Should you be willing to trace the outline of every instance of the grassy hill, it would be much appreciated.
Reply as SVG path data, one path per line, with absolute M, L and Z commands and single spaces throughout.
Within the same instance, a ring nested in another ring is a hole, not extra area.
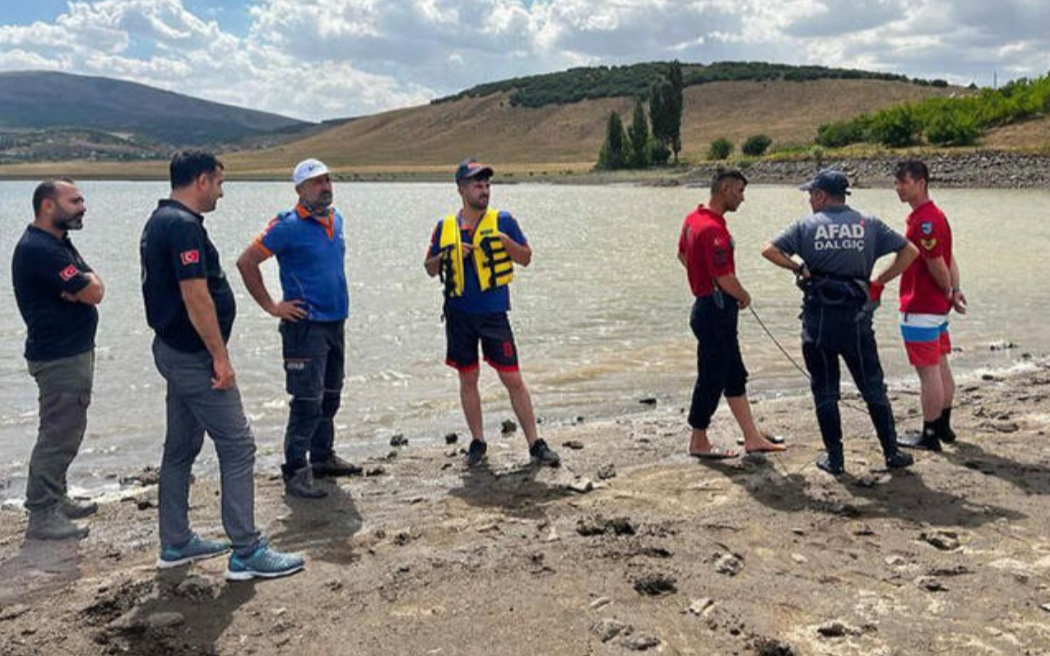
M 634 103 L 631 97 L 599 98 L 572 103 L 530 107 L 512 104 L 509 90 L 482 97 L 463 96 L 458 99 L 364 117 L 312 136 L 274 148 L 228 154 L 225 159 L 232 173 L 283 176 L 298 159 L 315 156 L 347 172 L 401 171 L 444 171 L 470 153 L 508 170 L 584 170 L 592 167 L 604 136 L 605 120 L 611 110 L 628 116 Z M 824 79 L 797 81 L 780 79 L 764 81 L 718 81 L 686 87 L 682 124 L 683 156 L 688 161 L 702 158 L 711 140 L 723 136 L 739 144 L 748 136 L 761 132 L 773 137 L 773 148 L 812 143 L 818 125 L 906 101 L 961 92 L 958 88 L 914 84 L 908 81 L 873 79 Z
M 208 101 L 121 80 L 41 71 L 0 72 L 0 131 L 13 134 L 59 128 L 75 128 L 134 135 L 140 140 L 162 145 L 214 144 L 233 141 L 249 136 L 304 128 L 312 124 L 282 116 Z

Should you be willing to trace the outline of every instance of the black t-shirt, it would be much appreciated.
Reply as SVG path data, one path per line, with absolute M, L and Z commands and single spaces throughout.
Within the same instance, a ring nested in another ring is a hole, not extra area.
M 197 352 L 207 348 L 190 321 L 181 293 L 180 281 L 204 278 L 215 306 L 219 327 L 224 341 L 229 339 L 236 312 L 235 301 L 232 290 L 221 267 L 217 250 L 210 240 L 203 225 L 204 218 L 175 200 L 162 199 L 146 224 L 140 242 L 140 258 L 142 270 L 142 286 L 148 324 L 167 345 L 184 352 Z
M 80 255 L 67 236 L 61 239 L 30 224 L 16 246 L 12 261 L 12 275 L 18 308 L 27 326 L 25 357 L 31 361 L 48 361 L 81 354 L 94 348 L 98 317 L 97 308 L 93 305 L 62 299 L 62 293 L 76 294 L 91 283 L 85 273 L 92 271 Z

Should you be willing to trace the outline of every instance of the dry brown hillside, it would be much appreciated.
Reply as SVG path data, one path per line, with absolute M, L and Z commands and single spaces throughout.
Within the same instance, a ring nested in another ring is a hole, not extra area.
M 242 174 L 284 173 L 297 160 L 314 156 L 343 171 L 401 171 L 441 169 L 469 154 L 513 168 L 527 169 L 555 165 L 564 168 L 586 168 L 592 166 L 604 136 L 605 120 L 610 111 L 618 111 L 628 119 L 634 103 L 630 98 L 601 99 L 539 108 L 512 107 L 504 94 L 397 110 L 358 119 L 294 143 L 266 150 L 225 155 L 229 168 Z M 814 81 L 718 82 L 686 88 L 683 128 L 684 159 L 701 159 L 711 140 L 723 136 L 739 144 L 748 136 L 765 132 L 778 144 L 811 142 L 819 125 L 909 100 L 961 92 L 956 88 L 937 88 L 900 82 L 872 80 L 820 80 Z

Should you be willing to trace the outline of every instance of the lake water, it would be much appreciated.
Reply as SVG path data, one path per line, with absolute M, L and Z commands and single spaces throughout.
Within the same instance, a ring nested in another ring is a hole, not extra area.
M 695 372 L 695 343 L 687 325 L 691 298 L 675 250 L 682 217 L 707 197 L 705 189 L 496 184 L 492 206 L 514 212 L 534 249 L 533 265 L 519 272 L 512 287 L 512 315 L 525 375 L 544 426 L 638 410 L 640 397 L 656 397 L 663 409 L 686 406 Z M 342 409 L 337 419 L 340 451 L 352 457 L 382 454 L 391 435 L 400 432 L 413 441 L 436 440 L 449 431 L 464 432 L 454 371 L 445 366 L 440 284 L 424 274 L 421 260 L 435 220 L 459 205 L 453 184 L 339 183 L 335 187 L 336 203 L 346 217 L 351 313 L 347 326 L 348 367 Z M 84 230 L 73 235 L 80 251 L 105 280 L 108 294 L 100 308 L 95 392 L 84 446 L 70 473 L 74 483 L 88 489 L 115 485 L 110 475 L 159 463 L 164 429 L 164 387 L 152 360 L 140 293 L 137 244 L 144 221 L 167 189 L 166 183 L 83 182 L 88 211 Z M 957 370 L 1007 366 L 1023 352 L 1050 351 L 1050 333 L 1043 323 L 1050 296 L 1050 261 L 1041 250 L 1050 236 L 1050 191 L 936 190 L 935 198 L 949 216 L 971 312 L 952 324 Z M 276 324 L 247 296 L 234 265 L 236 257 L 275 212 L 295 202 L 291 184 L 228 182 L 224 198 L 206 221 L 237 295 L 239 312 L 230 349 L 245 403 L 259 443 L 259 469 L 276 470 L 287 409 Z M 758 255 L 763 243 L 808 208 L 805 194 L 791 187 L 752 185 L 742 209 L 728 218 L 737 246 L 738 274 L 753 296 L 755 311 L 798 361 L 798 293 L 789 274 L 768 264 Z M 37 391 L 22 356 L 25 331 L 15 304 L 9 276 L 0 276 L 0 496 L 11 497 L 22 493 L 27 458 L 35 439 Z M 741 315 L 741 341 L 754 395 L 776 394 L 804 389 L 804 380 L 767 337 L 749 312 Z M 0 255 L 6 263 L 31 214 L 32 182 L 0 182 Z M 887 306 L 876 315 L 882 356 L 892 386 L 914 384 L 896 328 L 896 281 L 886 293 Z M 907 210 L 892 190 L 856 190 L 850 201 L 902 230 Z M 496 432 L 502 419 L 513 416 L 496 376 L 486 366 L 481 377 L 487 430 Z M 988 345 L 1005 339 L 1020 345 L 1012 351 L 990 351 Z M 272 291 L 278 289 L 275 264 L 263 265 Z M 215 467 L 211 447 L 202 452 L 201 471 Z

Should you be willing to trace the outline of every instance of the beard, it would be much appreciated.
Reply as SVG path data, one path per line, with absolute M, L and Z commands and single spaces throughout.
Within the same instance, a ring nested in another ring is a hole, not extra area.
M 322 193 L 319 197 L 308 203 L 303 201 L 303 204 L 310 213 L 316 215 L 325 214 L 332 204 L 333 200 L 333 193 Z
M 83 220 L 84 212 L 64 216 L 63 217 L 55 219 L 54 224 L 61 229 L 69 231 L 72 230 L 81 230 L 83 227 Z

